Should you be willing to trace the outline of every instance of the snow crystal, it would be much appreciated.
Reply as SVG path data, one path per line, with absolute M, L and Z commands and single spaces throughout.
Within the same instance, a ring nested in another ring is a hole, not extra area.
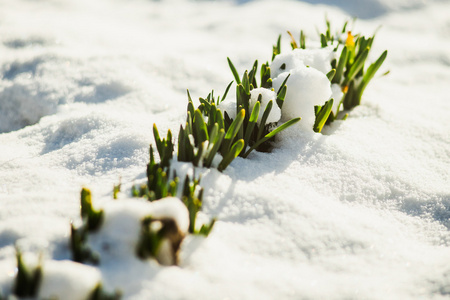
M 268 117 L 266 123 L 274 123 L 279 121 L 281 117 L 281 111 L 276 102 L 277 94 L 274 90 L 267 89 L 263 88 L 256 88 L 250 91 L 251 98 L 250 99 L 250 112 L 252 111 L 254 106 L 258 100 L 259 95 L 262 95 L 261 102 L 260 111 L 258 116 L 257 123 L 259 126 L 266 107 L 271 99 L 273 103 L 272 108 Z

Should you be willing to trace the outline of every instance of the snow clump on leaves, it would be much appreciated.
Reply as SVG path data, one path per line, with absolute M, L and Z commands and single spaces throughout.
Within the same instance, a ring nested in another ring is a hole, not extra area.
M 261 103 L 260 110 L 257 121 L 257 124 L 260 125 L 264 112 L 268 103 L 272 100 L 274 105 L 273 105 L 271 110 L 265 123 L 275 123 L 279 121 L 281 117 L 281 110 L 276 104 L 277 95 L 275 91 L 269 89 L 263 88 L 256 88 L 250 91 L 251 98 L 250 99 L 250 111 L 252 111 L 254 106 L 258 100 L 260 94 L 261 96 Z
M 278 90 L 288 75 L 291 74 L 286 83 L 287 91 L 284 103 L 281 111 L 283 120 L 286 120 L 301 116 L 302 120 L 299 124 L 303 127 L 312 130 L 315 120 L 314 105 L 322 105 L 332 96 L 331 83 L 325 74 L 331 70 L 330 62 L 334 57 L 331 47 L 321 49 L 296 49 L 287 53 L 277 55 L 271 65 L 271 69 L 273 80 L 273 87 L 276 92 Z

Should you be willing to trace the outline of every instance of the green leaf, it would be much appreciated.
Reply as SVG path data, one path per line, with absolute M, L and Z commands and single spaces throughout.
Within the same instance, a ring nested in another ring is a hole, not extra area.
M 247 128 L 245 128 L 245 135 L 244 140 L 245 144 L 244 146 L 244 150 L 245 152 L 245 148 L 249 145 L 250 139 L 252 135 L 254 128 L 257 122 L 260 111 L 260 105 L 261 105 L 260 101 L 257 101 L 254 106 L 248 123 Z M 261 95 L 259 95 L 259 98 L 261 98 Z
M 281 33 L 278 37 L 276 45 L 273 46 L 272 58 L 272 62 L 276 56 L 277 55 L 281 53 Z
M 221 147 L 221 151 L 222 155 L 226 155 L 229 152 L 230 146 L 234 138 L 235 138 L 241 127 L 245 117 L 245 110 L 241 108 L 241 111 L 237 114 L 236 118 L 232 123 L 228 129 Z
M 322 48 L 327 47 L 327 40 L 325 35 L 324 34 L 320 34 L 321 44 L 321 46 Z
M 272 86 L 271 82 L 267 82 L 270 80 L 271 80 L 270 76 L 270 68 L 268 63 L 267 61 L 265 65 L 264 63 L 261 67 L 261 72 L 260 70 L 261 76 L 261 87 L 266 88 L 271 88 Z
M 205 123 L 202 115 L 200 111 L 200 110 L 197 109 L 194 113 L 193 129 L 195 141 L 195 145 L 197 146 L 204 142 L 208 140 L 208 134 L 207 127 Z
M 306 38 L 304 33 L 303 30 L 301 30 L 300 35 L 300 48 L 302 49 L 306 49 L 306 47 L 305 38 Z
M 234 81 L 231 81 L 228 85 L 220 102 L 223 102 L 225 99 L 228 93 L 230 88 Z M 219 104 L 218 102 L 217 104 Z
M 209 235 L 213 228 L 216 221 L 216 218 L 213 218 L 209 224 L 203 224 L 200 229 L 196 234 L 205 236 L 206 238 Z
M 205 161 L 204 166 L 209 167 L 210 167 L 216 154 L 220 148 L 221 145 L 224 137 L 225 136 L 225 132 L 223 128 L 221 128 L 218 132 L 216 139 L 213 142 L 210 146 L 208 150 L 209 152 L 208 156 Z
M 367 85 L 374 76 L 375 74 L 383 63 L 387 56 L 387 50 L 385 50 L 382 54 L 374 63 L 370 65 L 365 74 L 363 77 L 363 87 L 361 91 L 361 93 L 362 93 Z
M 231 61 L 229 57 L 227 57 L 227 60 L 230 68 L 232 72 L 234 77 L 237 84 L 240 84 L 241 82 L 237 71 L 236 70 L 236 69 Z
M 16 248 L 17 270 L 17 274 L 14 285 L 14 295 L 20 297 L 33 298 L 37 297 L 38 291 L 42 276 L 42 268 L 40 262 L 37 267 L 33 270 L 29 270 L 25 265 L 23 261 L 21 252 Z
M 336 73 L 336 69 L 333 69 L 326 74 L 326 75 L 330 82 L 332 81 Z
M 113 199 L 117 199 L 118 198 L 118 194 L 121 190 L 121 183 L 118 184 L 113 186 Z
M 332 81 L 332 83 L 338 83 L 338 85 L 341 81 L 342 76 L 344 71 L 344 67 L 346 66 L 348 57 L 348 50 L 347 46 L 344 46 L 344 47 L 339 58 L 339 62 L 337 67 L 336 69 L 336 73 Z
M 188 100 L 189 102 L 193 102 L 189 91 L 187 88 L 187 92 Z
M 218 169 L 221 173 L 238 155 L 239 155 L 243 148 L 245 143 L 243 139 L 241 139 L 236 142 L 233 145 L 230 150 L 223 158 L 218 167 Z
M 328 119 L 329 115 L 330 115 L 333 104 L 333 99 L 328 100 L 323 106 L 315 106 L 316 116 L 315 122 L 313 128 L 314 131 L 320 133 L 323 127 Z
M 286 85 L 287 81 L 289 78 L 291 74 L 288 74 L 282 83 L 280 87 L 277 92 L 277 96 L 278 95 L 282 92 L 282 90 Z
M 367 58 L 369 51 L 369 50 L 367 47 L 362 54 L 357 58 L 351 67 L 345 79 L 344 80 L 343 85 L 347 85 L 355 76 L 364 66 L 365 61 Z
M 103 220 L 103 211 L 101 210 L 94 210 L 92 205 L 91 194 L 90 190 L 86 189 L 87 188 L 82 188 L 81 193 L 81 216 L 83 220 L 87 223 L 87 227 L 89 231 L 94 231 L 98 229 L 100 227 Z
M 257 83 L 255 79 L 256 71 L 257 73 L 258 62 L 259 61 L 255 60 L 254 64 L 249 74 L 249 79 L 250 85 L 254 87 L 255 88 L 257 87 Z M 252 89 L 251 87 L 250 90 Z
M 249 77 L 247 69 L 244 73 L 242 80 L 242 85 L 246 94 L 249 95 L 250 93 L 250 82 Z
M 287 128 L 291 126 L 301 120 L 301 118 L 296 118 L 290 120 L 279 127 L 278 127 L 269 133 L 262 139 L 259 140 L 245 153 L 243 157 L 245 158 L 255 149 L 260 145 L 274 136 L 278 133 Z
M 276 101 L 279 108 L 281 109 L 282 107 L 283 106 L 287 91 L 287 86 L 284 86 L 281 90 L 277 96 L 277 97 Z
M 261 138 L 264 132 L 266 124 L 267 119 L 273 106 L 273 102 L 274 101 L 270 100 L 267 105 L 265 109 L 259 125 L 258 134 L 257 132 L 256 142 L 258 142 Z

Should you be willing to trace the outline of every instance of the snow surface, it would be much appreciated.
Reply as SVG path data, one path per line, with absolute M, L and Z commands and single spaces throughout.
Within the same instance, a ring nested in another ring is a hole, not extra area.
M 308 38 L 317 40 L 316 27 L 323 28 L 325 14 L 338 27 L 354 15 L 362 17 L 353 25 L 356 31 L 370 36 L 380 26 L 372 51 L 374 60 L 386 48 L 390 53 L 380 72 L 391 71 L 387 77 L 376 76 L 365 92 L 362 104 L 351 112 L 348 119 L 325 128 L 322 135 L 303 130 L 301 123 L 281 133 L 273 153 L 253 153 L 246 159 L 237 158 L 224 172 L 202 169 L 202 185 L 205 189 L 203 213 L 218 220 L 209 238 L 187 237 L 182 246 L 180 267 L 164 267 L 132 257 L 121 260 L 106 260 L 98 267 L 105 290 L 121 289 L 125 299 L 446 299 L 450 296 L 450 126 L 449 118 L 450 34 L 450 1 L 365 0 L 361 1 L 201 1 L 43 0 L 39 1 L 3 0 L 0 4 L 0 234 L 0 286 L 5 294 L 14 275 L 15 243 L 24 244 L 52 260 L 69 260 L 70 220 L 79 220 L 79 193 L 82 185 L 92 189 L 94 205 L 99 207 L 112 201 L 112 186 L 121 180 L 124 193 L 129 193 L 132 184 L 145 181 L 145 167 L 148 160 L 148 144 L 153 142 L 151 126 L 155 122 L 162 133 L 170 128 L 176 134 L 185 117 L 187 87 L 194 98 L 204 97 L 213 89 L 220 95 L 233 77 L 225 60 L 228 55 L 241 73 L 257 59 L 261 62 L 270 60 L 272 47 L 279 34 L 289 30 L 297 37 L 303 28 Z M 284 34 L 281 52 L 290 50 L 289 37 Z

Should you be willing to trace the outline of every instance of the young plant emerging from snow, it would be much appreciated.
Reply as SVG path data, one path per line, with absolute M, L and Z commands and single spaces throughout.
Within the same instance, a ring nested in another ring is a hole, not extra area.
M 189 213 L 180 199 L 173 197 L 169 197 L 151 203 L 149 214 L 141 220 L 141 229 L 139 235 L 139 239 L 136 248 L 136 253 L 141 259 L 154 258 L 162 265 L 174 265 L 178 264 L 178 255 L 181 243 L 188 232 L 189 224 Z
M 27 266 L 19 249 L 16 249 L 17 269 L 16 277 L 14 281 L 14 286 L 12 290 L 13 295 L 6 295 L 7 298 L 0 297 L 0 299 L 16 299 L 15 297 L 22 299 L 47 299 L 100 300 L 117 300 L 121 297 L 119 292 L 111 294 L 105 292 L 102 287 L 100 272 L 94 268 L 69 261 L 47 261 L 43 263 L 40 258 L 34 267 Z
M 206 99 L 200 98 L 200 104 L 198 108 L 194 109 L 193 102 L 188 90 L 188 97 L 187 118 L 185 127 L 181 126 L 178 138 L 178 161 L 192 162 L 194 166 L 210 167 L 215 166 L 219 171 L 223 171 L 239 154 L 243 150 L 244 140 L 235 138 L 242 124 L 244 117 L 244 112 L 240 113 L 237 118 L 226 127 L 226 123 L 221 110 L 216 105 L 220 102 L 220 98 L 216 101 L 212 92 Z M 222 100 L 225 98 L 230 86 L 230 84 L 227 88 Z
M 72 253 L 72 259 L 77 262 L 90 262 L 96 264 L 100 261 L 97 253 L 92 252 L 86 244 L 89 232 L 94 232 L 98 230 L 103 220 L 103 210 L 95 210 L 92 205 L 91 193 L 89 189 L 83 188 L 81 192 L 80 203 L 81 201 L 81 213 L 82 225 L 77 228 L 71 222 L 71 234 L 70 245 Z
M 42 277 L 42 267 L 40 261 L 37 266 L 32 269 L 26 266 L 23 260 L 22 255 L 19 249 L 16 249 L 17 269 L 17 273 L 14 284 L 14 292 L 15 296 L 20 297 L 36 297 L 38 292 L 39 285 L 41 281 Z
M 260 73 L 261 79 L 261 86 L 259 89 L 257 84 L 256 75 L 258 68 L 258 61 L 255 61 L 250 72 L 245 71 L 241 80 L 236 69 L 228 57 L 228 63 L 236 82 L 236 120 L 242 114 L 243 116 L 242 125 L 237 131 L 235 139 L 241 139 L 245 142 L 242 151 L 239 155 L 245 158 L 254 150 L 270 152 L 271 146 L 270 140 L 278 133 L 299 121 L 300 117 L 295 117 L 278 127 L 275 127 L 281 116 L 281 110 L 283 106 L 287 90 L 286 82 L 288 78 L 285 79 L 276 91 L 272 87 L 272 81 L 270 77 L 270 69 L 268 63 L 262 65 Z M 234 112 L 225 112 L 225 129 L 232 125 L 233 119 L 229 117 Z
M 383 52 L 378 59 L 367 68 L 364 67 L 375 36 L 367 38 L 359 34 L 353 35 L 349 30 L 345 38 L 347 23 L 345 23 L 341 31 L 337 33 L 337 38 L 331 34 L 330 21 L 326 20 L 326 33 L 320 33 L 320 49 L 307 49 L 303 30 L 298 44 L 290 32 L 292 52 L 281 54 L 280 35 L 276 44 L 273 48 L 273 52 L 271 68 L 274 85 L 279 84 L 289 74 L 291 75 L 288 85 L 292 91 L 286 97 L 286 102 L 293 106 L 286 110 L 287 114 L 298 108 L 302 108 L 302 116 L 307 126 L 312 127 L 315 132 L 320 132 L 325 124 L 329 124 L 338 118 L 344 119 L 348 116 L 345 112 L 360 104 L 362 95 L 368 84 L 383 63 L 387 55 L 387 51 Z M 325 78 L 332 84 L 326 84 Z M 315 91 L 308 92 L 312 87 Z M 344 111 L 340 111 L 342 106 Z M 315 98 L 308 97 L 310 95 Z
M 177 264 L 179 247 L 184 237 L 188 232 L 190 219 L 195 220 L 198 210 L 188 210 L 187 206 L 191 203 L 201 203 L 194 192 L 198 181 L 193 184 L 184 184 L 193 189 L 185 188 L 189 197 L 183 200 L 175 197 L 167 197 L 152 202 L 130 201 L 124 200 L 112 202 L 99 211 L 92 208 L 91 194 L 89 190 L 83 189 L 81 193 L 81 213 L 83 224 L 77 228 L 72 225 L 71 245 L 73 260 L 80 262 L 100 263 L 100 253 L 115 253 L 133 255 L 137 254 L 141 259 L 153 258 L 163 265 Z M 134 235 L 134 240 L 135 248 L 129 249 L 130 239 Z M 100 216 L 101 218 L 95 217 L 93 220 L 91 216 Z M 89 222 L 96 219 L 96 222 Z

